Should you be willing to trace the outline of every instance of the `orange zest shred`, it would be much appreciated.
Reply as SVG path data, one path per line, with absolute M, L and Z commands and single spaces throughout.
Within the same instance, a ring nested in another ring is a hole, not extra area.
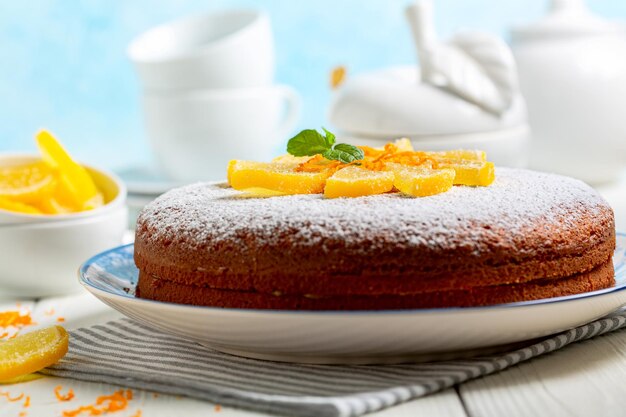
M 81 406 L 73 410 L 69 410 L 63 411 L 62 417 L 75 417 L 84 414 L 88 416 L 96 416 L 124 410 L 128 407 L 128 402 L 133 399 L 133 394 L 132 390 L 119 390 L 110 395 L 97 396 L 95 404 L 85 405 L 87 406 Z
M 426 152 L 412 151 L 401 151 L 395 143 L 387 143 L 382 150 L 366 146 L 360 146 L 359 148 L 364 151 L 365 158 L 348 164 L 343 163 L 339 161 L 326 159 L 320 154 L 314 156 L 308 160 L 298 165 L 294 170 L 297 172 L 317 172 L 328 171 L 331 175 L 338 170 L 353 165 L 357 165 L 363 168 L 375 171 L 385 171 L 387 163 L 395 163 L 412 166 L 422 166 L 426 164 L 433 168 L 437 168 L 437 162 L 435 158 L 428 156 Z
M 0 327 L 4 328 L 11 327 L 19 327 L 37 324 L 33 322 L 30 312 L 16 311 L 5 311 L 0 313 Z
M 55 387 L 54 392 L 57 399 L 61 402 L 69 401 L 73 399 L 74 397 L 74 393 L 71 387 L 65 395 L 61 394 L 62 386 L 60 385 Z
M 130 417 L 142 417 L 142 410 L 138 410 Z
M 19 310 L 4 311 L 0 311 L 0 329 L 6 330 L 0 333 L 0 340 L 5 339 L 11 339 L 15 338 L 23 327 L 38 324 L 34 322 L 30 313 L 27 309 L 23 309 L 19 303 L 15 305 Z
M 63 317 L 59 317 L 55 320 L 58 322 L 65 322 L 65 318 Z
M 23 393 L 20 394 L 16 397 L 11 397 L 11 394 L 8 392 L 4 392 L 0 391 L 0 396 L 2 396 L 6 398 L 8 402 L 15 402 L 20 401 L 24 398 L 25 394 Z
M 327 171 L 333 173 L 337 170 L 342 168 L 342 165 L 347 166 L 350 164 L 343 164 L 339 161 L 332 161 L 325 158 L 320 154 L 318 154 L 304 162 L 295 167 L 294 172 L 318 172 Z
M 216 412 L 220 412 L 222 407 L 221 406 L 220 404 L 216 404 L 214 408 L 215 413 Z
M 74 410 L 67 411 L 63 411 L 63 417 L 74 417 L 84 413 L 85 412 L 87 412 L 89 416 L 94 416 L 101 415 L 102 411 L 98 409 L 94 406 L 93 405 L 89 405 L 87 406 L 81 406 Z
M 27 408 L 30 407 L 31 399 L 31 397 L 30 396 L 26 396 L 26 397 L 23 404 L 23 408 Z

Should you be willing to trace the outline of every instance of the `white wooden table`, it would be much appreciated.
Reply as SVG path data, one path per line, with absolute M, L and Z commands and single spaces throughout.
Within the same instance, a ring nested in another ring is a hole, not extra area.
M 574 345 L 549 355 L 538 358 L 497 374 L 469 382 L 455 389 L 451 389 L 370 415 L 376 417 L 443 416 L 457 417 L 476 416 L 492 417 L 511 416 L 626 416 L 626 330 L 614 333 Z M 39 380 L 8 386 L 0 386 L 0 416 L 30 417 L 62 416 L 62 411 L 93 403 L 97 396 L 110 394 L 121 387 L 52 377 L 45 377 Z M 31 310 L 36 325 L 26 327 L 24 331 L 55 324 L 59 316 L 65 318 L 63 325 L 69 329 L 104 322 L 121 316 L 88 294 L 60 298 L 46 299 L 38 302 L 21 301 L 20 306 Z M 258 417 L 267 415 L 218 406 L 205 402 L 177 396 L 160 395 L 134 390 L 134 396 L 127 409 L 110 415 L 122 417 L 136 416 L 141 409 L 141 417 L 183 416 L 188 417 L 216 415 L 227 417 Z M 60 385 L 63 393 L 72 388 L 76 398 L 67 402 L 58 402 L 53 390 Z M 31 398 L 29 408 L 23 408 L 23 401 L 9 402 L 3 395 L 3 391 L 13 398 L 23 393 Z M 0 300 L 0 311 L 16 310 L 16 300 Z

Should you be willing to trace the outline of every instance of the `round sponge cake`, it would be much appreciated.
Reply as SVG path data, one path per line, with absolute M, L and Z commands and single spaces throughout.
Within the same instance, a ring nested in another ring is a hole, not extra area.
M 326 199 L 319 195 L 296 195 L 261 198 L 247 196 L 224 185 L 200 183 L 172 190 L 145 207 L 138 219 L 135 244 L 135 262 L 140 271 L 137 295 L 143 298 L 187 304 L 236 308 L 333 310 L 348 309 L 397 309 L 487 305 L 568 295 L 605 288 L 614 284 L 612 256 L 615 247 L 614 212 L 590 186 L 572 178 L 525 170 L 498 168 L 495 182 L 489 187 L 455 187 L 446 193 L 420 198 L 405 197 L 397 193 L 355 198 Z

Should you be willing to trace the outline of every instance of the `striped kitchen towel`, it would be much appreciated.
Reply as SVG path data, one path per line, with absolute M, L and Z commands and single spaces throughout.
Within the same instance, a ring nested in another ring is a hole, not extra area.
M 465 381 L 502 370 L 521 362 L 564 347 L 569 344 L 626 327 L 626 312 L 622 311 L 586 325 L 562 333 L 526 347 L 506 353 L 470 359 L 417 364 L 364 366 L 304 365 L 270 362 L 243 358 L 221 353 L 155 330 L 127 319 L 72 331 L 70 350 L 64 359 L 54 366 L 43 370 L 46 374 L 199 398 L 224 405 L 283 415 L 309 417 L 340 416 L 357 416 L 382 409 L 435 392 Z

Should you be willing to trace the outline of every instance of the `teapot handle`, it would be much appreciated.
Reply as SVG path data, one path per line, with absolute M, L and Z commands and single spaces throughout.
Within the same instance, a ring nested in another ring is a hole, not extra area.
M 436 47 L 438 40 L 433 21 L 433 6 L 431 0 L 420 0 L 411 4 L 405 9 L 405 13 L 410 26 L 418 56 L 423 56 L 426 52 Z M 421 76 L 425 79 L 429 79 L 432 72 L 427 60 L 420 61 L 421 71 Z

